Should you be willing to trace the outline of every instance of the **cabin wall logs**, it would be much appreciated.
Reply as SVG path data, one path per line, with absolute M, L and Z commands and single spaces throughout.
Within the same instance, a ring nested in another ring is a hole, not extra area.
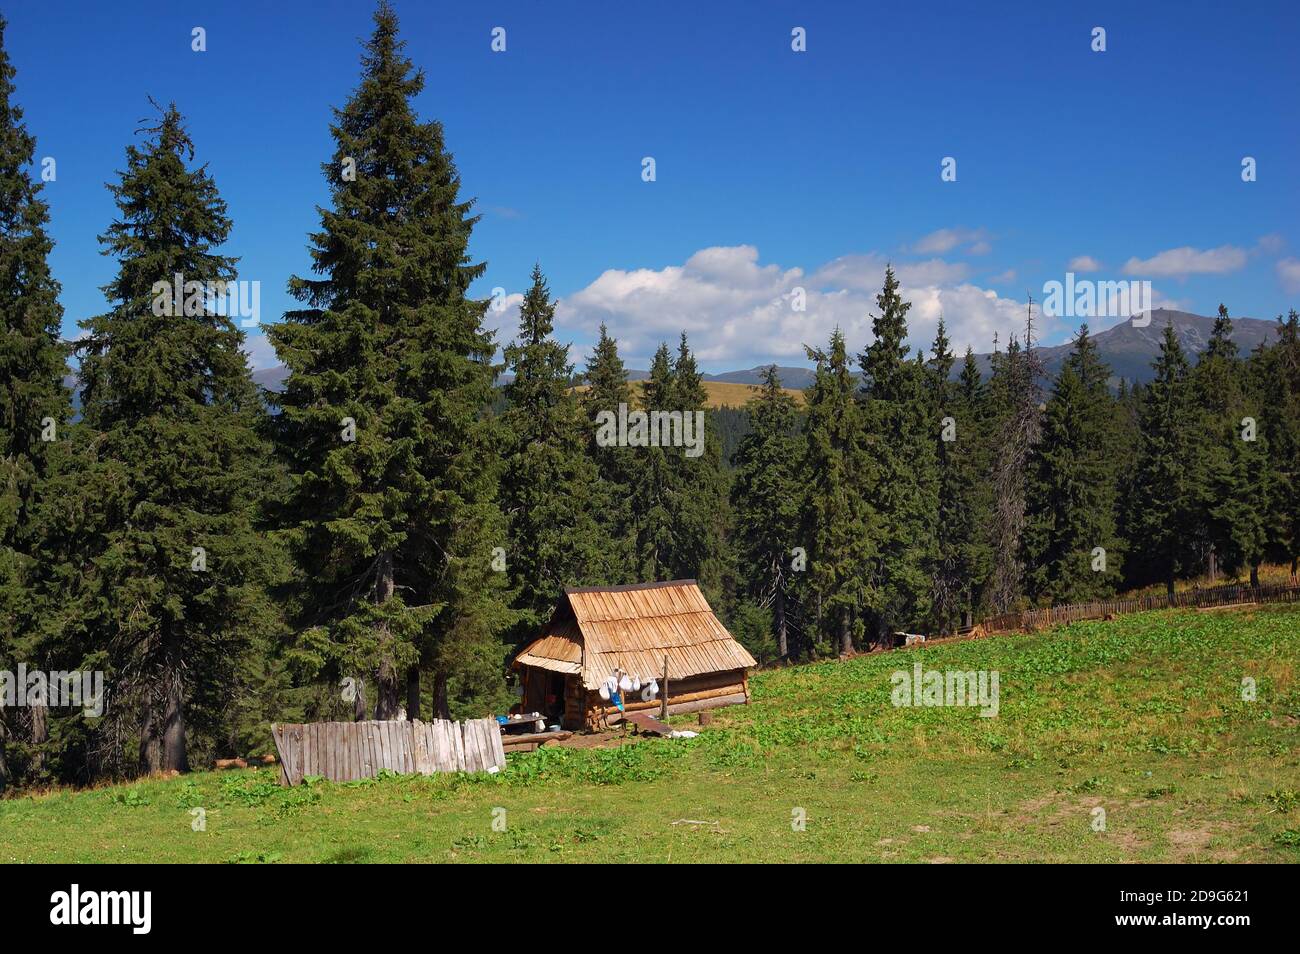
M 710 673 L 673 680 L 670 671 L 668 686 L 668 713 L 673 714 L 747 703 L 749 699 L 747 675 L 743 669 L 717 673 Z M 598 691 L 588 691 L 587 696 L 586 727 L 593 730 L 620 721 L 622 716 L 617 707 L 600 698 Z M 660 695 L 650 702 L 642 701 L 638 692 L 625 695 L 625 709 L 630 712 L 645 711 L 659 712 L 661 705 Z

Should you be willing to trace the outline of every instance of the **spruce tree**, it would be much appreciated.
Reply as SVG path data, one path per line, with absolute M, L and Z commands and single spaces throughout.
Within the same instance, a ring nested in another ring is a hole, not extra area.
M 950 633 L 959 626 L 973 624 L 974 605 L 987 574 L 987 553 L 983 538 L 987 512 L 985 466 L 982 420 L 983 385 L 972 349 L 968 347 L 957 382 L 949 380 L 954 360 L 941 318 L 930 361 L 932 415 L 939 423 L 935 436 L 935 454 L 938 473 L 936 544 L 932 622 L 940 633 Z
M 648 446 L 623 448 L 628 454 L 632 478 L 630 485 L 630 502 L 632 510 L 632 538 L 635 564 L 640 582 L 674 579 L 675 556 L 679 549 L 678 528 L 674 521 L 677 487 L 667 448 Z M 641 385 L 641 408 L 647 412 L 671 410 L 674 383 L 671 356 L 666 344 L 661 344 L 652 360 L 648 378 Z
M 1193 374 L 1202 424 L 1205 471 L 1203 493 L 1207 508 L 1200 522 L 1207 528 L 1214 571 L 1220 566 L 1235 577 L 1247 570 L 1251 585 L 1259 586 L 1259 568 L 1265 558 L 1271 534 L 1272 486 L 1276 477 L 1265 405 L 1267 399 L 1269 363 L 1267 350 L 1262 350 L 1242 360 L 1231 337 L 1232 327 L 1227 307 L 1221 304 L 1209 346 L 1199 359 Z
M 974 625 L 975 614 L 982 604 L 992 567 L 992 557 L 987 536 L 992 510 L 992 488 L 988 478 L 991 468 L 987 397 L 987 390 L 972 349 L 968 346 L 959 379 L 956 494 L 958 502 L 954 519 L 959 528 L 955 535 L 960 541 L 959 577 L 966 582 L 963 607 L 965 625 Z
M 1187 542 L 1194 529 L 1200 497 L 1197 484 L 1198 444 L 1194 398 L 1189 379 L 1190 368 L 1171 324 L 1165 327 L 1159 356 L 1153 364 L 1155 378 L 1144 388 L 1140 412 L 1141 450 L 1132 491 L 1130 524 L 1134 551 L 1139 552 L 1150 575 L 1165 582 L 1168 594 L 1173 596 L 1177 574 L 1193 565 Z
M 648 446 L 629 449 L 628 466 L 632 469 L 631 498 L 635 561 L 642 581 L 688 578 L 697 579 L 709 600 L 721 604 L 728 575 L 725 544 L 728 516 L 726 475 L 722 471 L 720 442 L 706 410 L 707 395 L 684 333 L 676 357 L 662 343 L 652 361 L 649 376 L 642 386 L 641 406 L 650 416 L 649 433 L 667 433 L 655 423 L 655 414 L 669 414 L 689 423 L 697 446 Z M 704 434 L 698 433 L 696 412 L 703 414 Z
M 809 598 L 813 601 L 818 633 L 841 653 L 851 653 L 865 631 L 864 614 L 878 611 L 882 601 L 879 588 L 877 540 L 882 532 L 870 501 L 875 497 L 863 489 L 874 487 L 879 476 L 872 456 L 865 451 L 861 408 L 855 396 L 855 381 L 849 368 L 844 335 L 836 328 L 826 349 L 806 348 L 809 359 L 816 362 L 815 380 L 805 392 L 808 411 L 802 472 L 807 485 L 801 524 L 801 538 L 807 550 Z
M 47 263 L 53 244 L 47 233 L 48 207 L 41 196 L 43 184 L 31 174 L 36 139 L 25 128 L 22 109 L 14 100 L 14 71 L 4 45 L 6 21 L 0 16 L 0 669 L 14 670 L 18 661 L 39 669 L 50 659 L 39 631 L 47 607 L 38 595 L 48 590 L 51 554 L 36 529 L 32 514 L 34 503 L 55 466 L 54 447 L 64 436 L 71 407 L 64 381 L 67 353 L 60 337 L 62 310 L 58 302 L 59 287 Z M 43 705 L 28 710 L 27 734 L 36 763 L 43 763 L 47 713 Z M 0 792 L 6 787 L 11 773 L 21 770 L 7 756 L 7 739 L 16 727 L 7 721 L 8 712 L 0 706 Z
M 712 604 L 727 610 L 729 573 L 727 546 L 730 518 L 728 477 L 722 466 L 721 445 L 715 418 L 708 406 L 708 395 L 684 331 L 673 366 L 669 404 L 671 409 L 680 410 L 684 422 L 691 422 L 696 446 L 673 448 L 668 455 L 674 486 L 672 497 L 677 535 L 671 571 L 677 578 L 696 578 Z
M 1212 583 L 1217 581 L 1225 550 L 1231 547 L 1233 514 L 1221 508 L 1218 495 L 1233 482 L 1230 476 L 1236 430 L 1233 419 L 1240 417 L 1244 368 L 1232 337 L 1232 324 L 1226 306 L 1220 304 L 1207 347 L 1199 356 L 1190 374 L 1189 384 L 1195 396 L 1197 458 L 1193 486 L 1196 502 L 1190 513 L 1191 520 L 1189 544 L 1199 567 L 1204 566 Z
M 482 325 L 487 303 L 469 298 L 468 287 L 485 269 L 469 257 L 473 201 L 459 198 L 460 180 L 438 121 L 421 122 L 412 106 L 425 81 L 404 54 L 393 9 L 382 3 L 363 53 L 361 81 L 331 126 L 335 154 L 322 166 L 332 197 L 310 246 L 315 278 L 293 278 L 289 289 L 305 305 L 268 332 L 288 375 L 279 403 L 280 442 L 293 481 L 283 513 L 299 571 L 295 614 L 302 632 L 295 657 L 328 676 L 372 674 L 377 684 L 376 717 L 394 718 L 404 675 L 408 718 L 419 716 L 421 670 L 432 670 L 435 712 L 446 716 L 453 695 L 467 704 L 476 694 L 500 692 L 501 633 L 513 618 L 505 602 L 506 537 L 495 499 L 499 435 L 485 412 L 493 397 L 492 336 Z
M 926 377 L 920 361 L 908 361 L 906 314 L 911 306 L 899 296 L 899 283 L 892 269 L 887 267 L 883 287 L 876 300 L 880 313 L 873 318 L 873 341 L 860 356 L 863 383 L 860 395 L 865 445 L 878 470 L 873 486 L 860 488 L 859 493 L 869 494 L 880 519 L 876 563 L 872 571 L 882 596 L 874 615 L 876 643 L 884 643 L 894 629 L 917 625 L 931 615 L 932 577 L 937 554 L 936 525 L 939 505 L 939 480 L 935 454 L 935 438 L 943 428 L 926 389 Z
M 777 654 L 782 658 L 789 654 L 789 608 L 797 556 L 792 551 L 798 544 L 798 521 L 803 506 L 800 442 L 797 432 L 797 411 L 794 401 L 783 389 L 775 365 L 763 369 L 763 386 L 746 405 L 752 430 L 741 440 L 735 461 L 736 469 L 731 491 L 738 558 L 747 571 L 745 594 L 769 613 L 769 632 L 775 632 Z
M 1261 360 L 1264 371 L 1262 384 L 1257 387 L 1263 398 L 1263 429 L 1269 442 L 1270 458 L 1270 502 L 1269 506 L 1270 544 L 1276 553 L 1288 562 L 1292 582 L 1300 582 L 1300 313 L 1292 309 L 1285 320 L 1278 315 L 1278 339 Z
M 1085 323 L 1057 377 L 1043 415 L 1042 436 L 1030 461 L 1025 543 L 1026 585 L 1030 596 L 1049 604 L 1081 602 L 1103 598 L 1113 593 L 1122 567 L 1122 550 L 1116 530 L 1117 479 L 1112 451 L 1114 412 L 1108 386 L 1109 371 L 1099 359 Z
M 503 418 L 507 439 L 499 496 L 509 530 L 509 578 L 521 616 L 515 642 L 533 638 L 551 613 L 558 595 L 566 587 L 603 582 L 605 556 L 592 510 L 596 471 L 586 447 L 587 429 L 571 387 L 573 372 L 567 348 L 552 337 L 555 306 L 539 265 L 534 267 L 531 285 L 521 305 L 519 338 L 504 350 L 506 367 L 514 376 L 504 389 L 507 405 Z
M 81 323 L 87 334 L 81 343 L 84 427 L 93 433 L 86 473 L 76 475 L 94 519 L 84 527 L 86 599 L 71 607 L 63 625 L 82 630 L 88 650 L 105 654 L 109 737 L 131 730 L 124 722 L 138 711 L 141 769 L 186 770 L 188 726 L 217 732 L 244 652 L 272 621 L 262 586 L 274 573 L 273 553 L 255 527 L 267 453 L 259 434 L 265 412 L 242 351 L 244 336 L 229 317 L 215 313 L 206 296 L 235 279 L 235 260 L 218 252 L 232 228 L 224 202 L 205 166 L 189 167 L 195 149 L 173 104 L 147 133 L 143 147 L 129 146 L 120 182 L 109 186 L 120 213 L 99 240 L 118 262 L 117 276 L 103 288 L 112 310 Z
M 629 489 L 634 481 L 629 448 L 614 446 L 602 447 L 597 442 L 598 426 L 602 412 L 618 415 L 620 406 L 635 407 L 625 368 L 614 339 L 609 336 L 606 325 L 601 323 L 598 341 L 587 363 L 585 375 L 586 388 L 581 398 L 587 436 L 587 452 L 596 467 L 596 483 L 591 493 L 600 539 L 605 551 L 605 573 L 611 583 L 622 584 L 638 582 L 634 557 L 633 515 Z

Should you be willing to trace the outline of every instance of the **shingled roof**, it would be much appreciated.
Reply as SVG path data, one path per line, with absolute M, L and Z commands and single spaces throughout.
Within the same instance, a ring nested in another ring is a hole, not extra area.
M 669 662 L 669 679 L 754 667 L 756 662 L 715 617 L 694 579 L 669 582 L 567 589 L 542 635 L 518 654 L 515 666 L 531 666 L 568 674 L 581 674 L 584 688 L 597 689 L 616 668 L 644 679 L 661 675 L 665 655 Z

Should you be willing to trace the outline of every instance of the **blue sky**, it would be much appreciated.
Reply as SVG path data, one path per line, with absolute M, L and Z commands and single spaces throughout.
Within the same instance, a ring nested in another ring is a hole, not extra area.
M 1236 316 L 1270 317 L 1300 304 L 1300 158 L 1296 95 L 1300 87 L 1300 6 L 1293 4 L 1124 3 L 900 4 L 892 10 L 862 3 L 454 3 L 397 1 L 410 57 L 427 72 L 421 115 L 442 120 L 467 193 L 483 213 L 471 249 L 489 268 L 476 292 L 519 292 L 539 259 L 560 299 L 560 333 L 580 360 L 600 320 L 608 321 L 632 366 L 643 367 L 656 344 L 687 329 L 709 371 L 773 361 L 801 365 L 801 343 L 821 343 L 834 325 L 846 327 L 852 347 L 864 346 L 884 261 L 897 263 L 914 306 L 914 343 L 927 343 L 941 311 L 959 343 L 983 350 L 1015 329 L 1026 296 L 1073 268 L 1084 279 L 1150 279 L 1158 301 L 1209 314 L 1224 300 Z M 105 307 L 99 288 L 114 271 L 95 241 L 115 213 L 107 190 L 149 102 L 176 100 L 228 204 L 235 225 L 227 252 L 241 257 L 240 277 L 261 282 L 264 322 L 289 308 L 285 279 L 307 268 L 306 236 L 326 195 L 318 164 L 330 155 L 329 108 L 343 103 L 358 78 L 359 37 L 369 33 L 372 5 L 365 2 L 156 3 L 47 1 L 3 8 L 18 92 L 39 155 L 57 159 L 57 180 L 47 185 L 67 332 Z M 1044 342 L 1066 341 L 1076 319 L 1046 321 Z M 255 366 L 275 363 L 263 337 L 248 341 Z M 957 159 L 957 181 L 940 181 L 942 158 Z M 207 52 L 190 50 L 195 25 L 207 30 Z M 807 30 L 807 52 L 790 50 L 795 26 Z M 506 28 L 506 52 L 489 48 L 495 26 Z M 657 181 L 641 181 L 645 156 L 655 157 Z M 1106 29 L 1106 52 L 1090 49 L 1095 26 Z M 1257 181 L 1242 182 L 1241 161 L 1257 161 Z M 491 313 L 508 340 L 515 314 Z M 790 307 L 795 288 L 807 289 L 807 310 Z

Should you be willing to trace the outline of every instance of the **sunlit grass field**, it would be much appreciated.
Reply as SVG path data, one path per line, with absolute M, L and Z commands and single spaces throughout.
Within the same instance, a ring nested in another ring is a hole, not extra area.
M 758 386 L 732 382 L 710 381 L 702 381 L 701 384 L 706 394 L 706 407 L 716 409 L 724 407 L 743 408 L 760 390 Z M 802 405 L 804 401 L 803 390 L 786 388 L 786 393 L 790 395 L 797 405 Z M 644 385 L 644 381 L 634 381 L 629 384 L 635 398 L 639 401 Z M 580 392 L 586 390 L 586 385 L 575 388 Z
M 0 860 L 11 862 L 508 862 L 513 861 L 1300 862 L 1300 607 L 1266 607 L 1229 612 L 1158 612 L 1022 635 L 945 644 L 754 674 L 752 705 L 721 711 L 695 740 L 644 740 L 609 749 L 547 749 L 511 757 L 499 776 L 387 777 L 342 785 L 318 781 L 291 790 L 279 787 L 275 768 L 217 773 L 0 800 Z M 890 674 L 918 662 L 928 669 L 999 672 L 1000 706 L 997 718 L 981 718 L 976 708 L 895 708 Z M 1242 699 L 1245 677 L 1254 680 L 1255 701 Z M 686 716 L 674 720 L 683 727 L 700 728 Z
M 1195 588 L 1206 588 L 1229 585 L 1249 585 L 1249 569 L 1243 568 L 1235 576 L 1221 572 L 1216 580 L 1211 580 L 1207 574 L 1192 578 L 1181 578 L 1175 581 L 1175 591 L 1180 593 Z M 1259 581 L 1262 586 L 1289 585 L 1295 582 L 1291 577 L 1289 564 L 1263 564 L 1259 570 Z M 1127 599 L 1149 596 L 1163 596 L 1166 592 L 1165 583 L 1154 583 L 1146 586 L 1132 589 L 1119 594 L 1116 598 Z

